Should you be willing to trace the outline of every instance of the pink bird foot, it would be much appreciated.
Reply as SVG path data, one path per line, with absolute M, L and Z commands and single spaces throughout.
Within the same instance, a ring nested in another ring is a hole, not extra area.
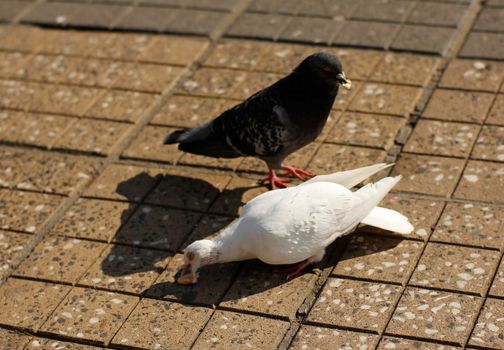
M 305 181 L 315 176 L 315 174 L 311 172 L 301 169 L 289 166 L 283 165 L 282 164 L 281 168 L 284 172 L 285 170 L 285 175 L 289 176 L 290 175 L 295 177 L 301 181 Z
M 274 273 L 283 274 L 287 274 L 286 279 L 289 280 L 296 277 L 300 275 L 302 271 L 312 263 L 308 259 L 291 265 L 285 268 L 277 269 L 274 270 Z
M 269 174 L 266 178 L 259 180 L 259 184 L 264 184 L 269 183 L 271 189 L 273 190 L 279 188 L 285 188 L 287 187 L 287 183 L 291 181 L 288 179 L 282 179 L 277 176 L 275 170 L 274 170 L 269 169 Z

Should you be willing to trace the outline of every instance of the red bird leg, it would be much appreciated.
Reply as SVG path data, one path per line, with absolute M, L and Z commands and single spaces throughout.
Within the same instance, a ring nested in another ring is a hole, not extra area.
M 289 280 L 293 278 L 298 276 L 306 267 L 313 263 L 308 259 L 307 259 L 300 262 L 293 264 L 288 267 L 287 268 L 274 270 L 275 273 L 279 273 L 286 274 L 286 279 Z
M 315 174 L 311 172 L 301 169 L 289 166 L 283 165 L 282 164 L 281 169 L 286 172 L 286 175 L 291 175 L 302 181 L 304 181 L 315 176 Z
M 283 180 L 278 177 L 277 176 L 275 170 L 271 169 L 270 168 L 268 177 L 265 178 L 260 180 L 259 183 L 262 184 L 269 182 L 271 189 L 273 190 L 277 188 L 286 188 L 289 181 L 290 180 Z

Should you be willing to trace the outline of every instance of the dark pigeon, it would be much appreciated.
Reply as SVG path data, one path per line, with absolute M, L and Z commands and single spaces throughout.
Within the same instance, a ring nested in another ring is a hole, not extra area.
M 185 152 L 219 158 L 234 158 L 244 156 L 253 156 L 265 161 L 269 169 L 269 180 L 272 189 L 286 186 L 284 182 L 276 176 L 276 170 L 281 169 L 301 180 L 311 177 L 312 173 L 282 164 L 284 159 L 290 154 L 315 140 L 321 132 L 326 122 L 338 91 L 339 84 L 349 88 L 350 82 L 345 76 L 340 62 L 336 56 L 328 53 L 317 53 L 307 57 L 287 76 L 268 87 L 256 93 L 243 102 L 226 111 L 208 123 L 191 129 L 175 131 L 166 137 L 164 144 L 179 143 L 178 148 Z

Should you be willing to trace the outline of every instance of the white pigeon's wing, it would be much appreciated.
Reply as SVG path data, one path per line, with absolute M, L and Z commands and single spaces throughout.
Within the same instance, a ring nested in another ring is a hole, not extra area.
M 299 185 L 300 186 L 311 184 L 315 182 L 330 182 L 334 183 L 339 184 L 347 188 L 351 188 L 362 182 L 378 172 L 388 168 L 394 165 L 393 163 L 389 164 L 383 163 L 380 163 L 373 165 L 351 170 L 333 173 L 334 174 L 320 175 L 316 176 L 309 180 Z
M 380 207 L 375 207 L 360 223 L 380 228 L 386 230 L 403 234 L 407 234 L 411 233 L 414 229 L 413 225 L 409 221 L 407 217 L 394 210 L 386 208 Z

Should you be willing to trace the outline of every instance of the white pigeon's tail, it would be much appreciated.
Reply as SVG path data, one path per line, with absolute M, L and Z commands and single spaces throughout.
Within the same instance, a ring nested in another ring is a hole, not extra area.
M 368 216 L 360 223 L 372 226 L 382 229 L 403 234 L 407 234 L 411 233 L 414 229 L 413 225 L 409 221 L 407 217 L 394 210 L 386 208 L 380 207 L 375 207 Z
M 379 163 L 374 165 L 368 166 L 346 171 L 338 172 L 330 174 L 317 176 L 301 184 L 300 186 L 306 184 L 317 182 L 329 182 L 338 184 L 343 186 L 347 188 L 351 188 L 365 180 L 380 171 L 389 168 L 394 164 Z

